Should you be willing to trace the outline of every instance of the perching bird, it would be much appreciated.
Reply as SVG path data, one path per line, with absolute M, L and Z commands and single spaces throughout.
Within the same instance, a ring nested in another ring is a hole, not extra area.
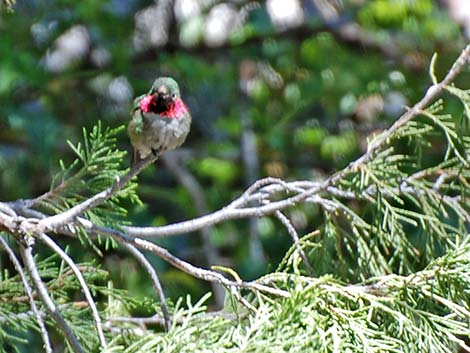
M 134 100 L 134 105 L 132 113 L 132 118 L 128 126 L 128 132 L 131 143 L 134 149 L 136 159 L 144 159 L 151 154 L 159 154 L 165 151 L 174 149 L 180 146 L 185 140 L 190 129 L 191 121 L 191 116 L 186 106 L 181 98 L 178 84 L 173 78 L 167 77 L 160 77 L 155 80 L 150 91 L 146 94 L 138 97 Z

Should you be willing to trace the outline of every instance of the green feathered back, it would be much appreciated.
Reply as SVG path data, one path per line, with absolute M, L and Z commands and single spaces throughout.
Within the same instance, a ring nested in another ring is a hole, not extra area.
M 143 126 L 144 122 L 142 113 L 140 110 L 140 101 L 145 97 L 145 93 L 135 98 L 133 102 L 132 116 L 132 120 L 135 134 L 141 134 L 143 130 Z

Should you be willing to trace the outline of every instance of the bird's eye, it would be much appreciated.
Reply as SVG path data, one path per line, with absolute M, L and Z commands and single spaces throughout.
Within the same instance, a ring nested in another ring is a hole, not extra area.
M 172 99 L 176 99 L 176 94 L 174 93 L 171 95 Z

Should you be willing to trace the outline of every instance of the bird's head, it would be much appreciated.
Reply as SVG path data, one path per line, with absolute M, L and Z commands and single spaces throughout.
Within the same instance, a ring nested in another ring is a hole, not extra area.
M 180 92 L 178 84 L 172 77 L 160 77 L 155 80 L 149 93 L 141 100 L 140 105 L 141 110 L 147 113 L 150 112 L 170 117 L 176 117 L 188 111 L 181 100 Z

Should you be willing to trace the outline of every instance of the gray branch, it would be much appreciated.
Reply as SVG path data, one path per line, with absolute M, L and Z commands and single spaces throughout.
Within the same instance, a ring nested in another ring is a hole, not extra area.
M 29 299 L 31 310 L 35 317 L 37 321 L 43 341 L 46 353 L 51 353 L 53 352 L 49 336 L 43 319 L 36 305 L 34 298 L 33 293 L 25 273 L 19 261 L 14 252 L 4 238 L 0 236 L 0 243 L 9 256 L 10 260 L 13 264 L 21 279 L 26 293 Z
M 47 231 L 54 231 L 73 221 L 77 217 L 89 210 L 101 204 L 112 196 L 126 185 L 130 180 L 141 172 L 146 167 L 157 160 L 159 156 L 157 155 L 150 155 L 150 156 L 136 164 L 126 175 L 120 178 L 116 175 L 115 183 L 106 189 L 77 205 L 59 214 L 40 220 L 38 224 L 38 228 L 41 233 Z
M 83 292 L 92 312 L 92 316 L 95 322 L 95 325 L 101 345 L 104 348 L 108 347 L 105 339 L 101 321 L 98 310 L 95 304 L 94 300 L 86 282 L 81 272 L 67 253 L 60 248 L 52 239 L 45 234 L 39 234 L 39 239 L 52 249 L 55 252 L 65 261 L 74 273 L 77 278 L 79 282 Z
M 275 215 L 284 226 L 287 230 L 293 241 L 301 257 L 308 274 L 313 277 L 314 271 L 302 247 L 300 246 L 298 233 L 288 218 L 280 211 L 275 211 Z
M 150 263 L 145 257 L 137 248 L 132 245 L 128 243 L 122 243 L 125 248 L 130 252 L 145 269 L 149 275 L 151 279 L 160 301 L 160 306 L 162 311 L 164 327 L 168 332 L 171 328 L 171 319 L 168 308 L 166 304 L 166 300 L 164 292 L 160 281 L 157 273 Z
M 59 310 L 51 298 L 45 285 L 40 277 L 32 252 L 32 246 L 27 244 L 26 248 L 23 244 L 20 244 L 20 252 L 27 270 L 40 298 L 46 309 L 55 321 L 65 336 L 73 352 L 78 353 L 86 353 L 78 340 L 78 339 L 63 317 Z

